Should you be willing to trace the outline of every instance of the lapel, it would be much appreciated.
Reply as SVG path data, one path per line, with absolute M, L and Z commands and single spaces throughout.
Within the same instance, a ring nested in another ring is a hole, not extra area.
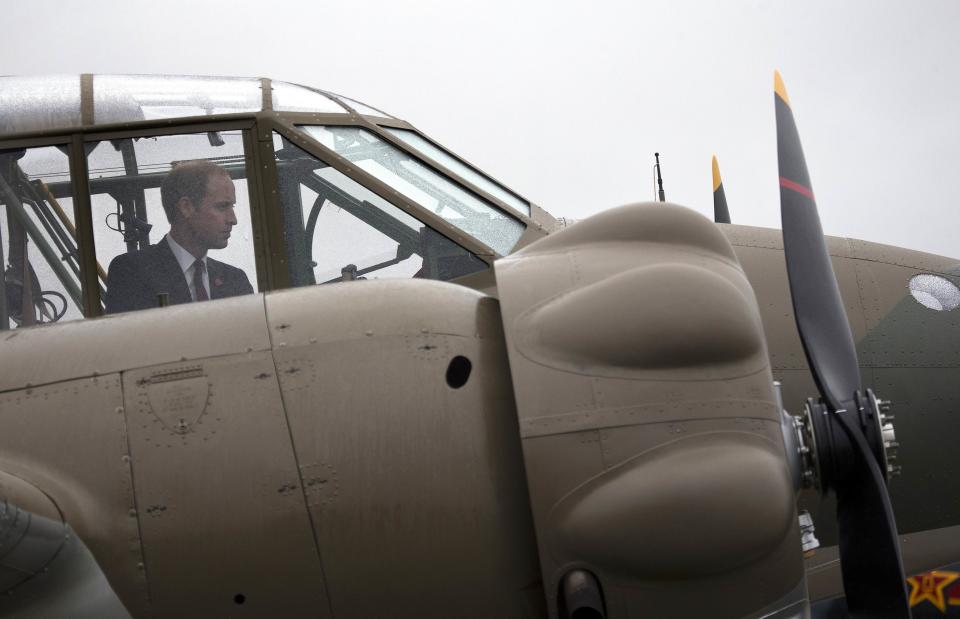
M 168 292 L 170 304 L 190 303 L 192 301 L 185 277 L 165 237 L 162 241 L 153 246 L 157 248 L 156 253 L 154 280 L 156 292 Z

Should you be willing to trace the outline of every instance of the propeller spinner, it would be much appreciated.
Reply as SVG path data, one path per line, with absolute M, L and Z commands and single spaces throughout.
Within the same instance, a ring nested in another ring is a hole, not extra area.
M 787 270 L 796 322 L 808 362 L 822 398 L 808 400 L 799 429 L 805 468 L 805 481 L 826 493 L 831 490 L 836 493 L 841 567 L 848 609 L 853 617 L 890 618 L 910 617 L 897 531 L 885 481 L 899 470 L 892 462 L 896 443 L 888 404 L 862 386 L 855 346 L 830 260 L 789 99 L 780 74 L 775 73 L 775 100 L 782 227 Z

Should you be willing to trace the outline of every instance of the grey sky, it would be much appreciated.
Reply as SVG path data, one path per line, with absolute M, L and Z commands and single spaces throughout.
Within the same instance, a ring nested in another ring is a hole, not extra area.
M 773 69 L 782 71 L 792 101 L 826 232 L 960 257 L 954 238 L 960 221 L 953 181 L 960 172 L 960 47 L 958 2 L 600 2 L 403 2 L 183 1 L 72 2 L 0 0 L 8 27 L 0 43 L 3 73 L 177 73 L 266 76 L 317 86 L 357 98 L 407 120 L 556 215 L 579 218 L 619 204 L 652 198 L 652 153 L 661 151 L 668 199 L 712 214 L 710 156 L 718 154 L 733 221 L 778 228 L 779 216 L 772 86 Z

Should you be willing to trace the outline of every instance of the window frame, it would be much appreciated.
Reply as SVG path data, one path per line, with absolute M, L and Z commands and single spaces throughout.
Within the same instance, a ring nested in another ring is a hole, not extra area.
M 315 225 L 323 204 L 329 203 L 349 213 L 350 220 L 363 226 L 395 244 L 396 256 L 399 260 L 401 248 L 408 247 L 407 257 L 415 253 L 423 259 L 420 277 L 435 277 L 423 274 L 431 271 L 421 245 L 424 241 L 423 229 L 428 229 L 439 239 L 443 240 L 445 250 L 456 250 L 472 260 L 470 273 L 489 270 L 489 264 L 442 234 L 430 228 L 422 220 L 422 213 L 412 215 L 303 149 L 286 139 L 282 133 L 274 132 L 272 137 L 284 140 L 285 148 L 295 149 L 312 164 L 313 172 L 296 174 L 296 162 L 306 162 L 294 156 L 293 176 L 287 175 L 283 186 L 279 187 L 288 251 L 292 252 L 288 259 L 296 261 L 295 268 L 289 270 L 293 286 L 329 283 L 340 278 L 316 279 L 318 266 L 322 270 L 331 265 L 325 261 L 307 266 L 318 230 L 326 229 Z M 374 263 L 361 259 L 371 257 L 363 253 L 372 246 L 354 251 L 337 266 L 353 263 L 360 267 L 360 275 L 376 271 Z M 317 197 L 311 202 L 302 200 L 303 189 L 316 193 Z M 390 260 L 376 262 L 378 268 L 389 267 L 398 262 Z M 344 234 L 351 224 L 342 219 L 337 225 L 344 225 Z M 465 272 L 459 275 L 442 279 L 454 279 L 469 274 Z M 433 251 L 441 251 L 435 241 Z M 387 275 L 392 279 L 398 275 Z
M 500 256 L 493 249 L 458 228 L 377 178 L 351 163 L 298 128 L 299 125 L 349 126 L 366 129 L 427 167 L 432 169 L 460 187 L 486 200 L 486 195 L 449 170 L 433 163 L 398 139 L 362 118 L 351 119 L 341 116 L 335 120 L 322 118 L 318 115 L 290 113 L 272 119 L 272 128 L 289 140 L 319 159 L 339 170 L 346 175 L 430 226 L 479 256 L 492 259 Z M 508 215 L 520 221 L 528 229 L 532 221 L 527 217 L 517 214 L 515 210 L 495 199 L 487 200 Z
M 73 154 L 74 150 L 72 136 L 57 135 L 59 136 L 45 136 L 41 139 L 36 138 L 25 140 L 9 140 L 0 142 L 0 151 L 23 149 L 27 150 L 31 149 L 53 147 L 66 147 L 71 189 L 72 193 L 77 191 L 73 176 Z M 88 317 L 86 313 L 87 294 L 84 288 L 84 281 L 86 274 L 86 268 L 84 252 L 81 242 L 81 235 L 77 218 L 78 206 L 77 196 L 72 194 L 71 199 L 73 210 L 73 223 L 76 230 L 77 257 L 80 269 L 80 275 L 79 279 L 81 300 L 79 308 L 84 319 Z M 6 256 L 0 255 L 0 277 L 4 276 Z M 0 330 L 7 330 L 7 324 L 0 325 Z M 96 266 L 94 262 L 93 273 L 96 278 Z M 47 258 L 41 250 L 41 255 Z M 1 224 L 6 225 L 5 221 Z
M 263 112 L 212 115 L 204 117 L 186 117 L 77 127 L 20 133 L 0 138 L 0 150 L 54 146 L 67 146 L 81 276 L 82 311 L 85 319 L 102 316 L 87 161 L 84 149 L 87 143 L 138 137 L 154 137 L 218 131 L 242 131 L 257 285 L 260 292 L 290 288 L 286 245 L 279 194 L 269 188 L 276 186 L 277 176 L 273 146 L 273 133 L 277 132 L 308 153 L 344 174 L 476 256 L 490 267 L 499 256 L 494 250 L 335 153 L 299 129 L 296 125 L 356 126 L 367 130 L 520 221 L 526 228 L 517 246 L 522 246 L 528 234 L 540 230 L 542 226 L 421 153 L 382 127 L 409 129 L 435 144 L 409 123 L 395 118 L 377 118 L 376 123 L 357 113 Z M 437 146 L 501 186 L 478 168 L 441 146 Z
M 297 125 L 318 124 L 361 127 L 382 136 L 386 133 L 360 116 L 301 113 L 260 113 L 256 117 L 257 164 L 267 186 L 276 186 L 278 181 L 274 157 L 273 132 L 277 133 L 312 156 L 332 167 L 473 254 L 489 266 L 500 256 L 491 248 L 457 228 L 438 215 L 431 212 L 393 188 L 356 166 L 299 129 Z M 268 242 L 271 248 L 279 248 L 284 254 L 278 255 L 271 249 L 271 277 L 282 289 L 291 287 L 287 262 L 286 245 L 283 233 L 282 211 L 279 193 L 273 192 L 264 196 L 264 214 L 268 223 Z M 401 147 L 404 151 L 417 158 L 417 152 Z M 518 218 L 529 228 L 531 222 L 525 218 Z M 450 182 L 458 182 L 460 177 L 453 175 Z
M 386 149 L 390 154 L 387 158 L 392 160 L 394 154 L 404 157 L 399 170 L 373 156 L 354 162 L 347 153 L 332 147 L 331 152 L 348 161 L 370 178 L 380 180 L 395 194 L 408 197 L 421 212 L 436 214 L 455 229 L 475 239 L 479 246 L 486 248 L 484 255 L 498 257 L 510 253 L 527 230 L 528 224 L 515 214 L 514 209 L 505 209 L 497 204 L 487 201 L 466 187 L 460 176 L 446 174 L 434 168 L 422 158 L 416 155 L 418 151 L 400 148 L 382 139 L 381 134 L 361 126 L 331 125 L 321 125 L 298 123 L 297 130 L 308 135 L 310 139 L 320 141 L 310 129 L 315 129 L 337 135 L 338 130 L 347 128 L 367 137 L 361 140 L 373 139 L 377 144 L 367 144 L 375 150 Z M 471 231 L 470 226 L 459 226 L 456 219 L 443 214 L 447 209 L 432 208 L 429 204 L 416 197 L 418 193 L 437 202 L 438 207 L 448 200 L 482 216 L 482 211 L 486 211 L 519 226 L 517 237 L 505 253 L 487 243 L 492 238 Z M 364 163 L 373 164 L 373 169 L 365 167 Z M 417 190 L 413 194 L 403 187 Z M 383 172 L 386 176 L 377 175 L 377 171 Z M 406 163 L 413 164 L 408 169 Z
M 82 248 L 89 247 L 88 251 L 81 248 L 81 255 L 92 262 L 88 264 L 84 260 L 83 265 L 91 267 L 83 271 L 85 310 L 91 312 L 84 317 L 103 316 L 103 310 L 96 270 L 96 250 L 94 239 L 91 198 L 88 179 L 87 159 L 84 150 L 85 144 L 114 140 L 141 137 L 157 137 L 196 134 L 221 131 L 240 131 L 243 137 L 244 153 L 244 164 L 247 174 L 247 185 L 257 284 L 258 290 L 266 290 L 262 276 L 267 270 L 263 246 L 259 239 L 263 236 L 262 221 L 257 212 L 262 193 L 258 183 L 253 180 L 257 176 L 252 159 L 250 146 L 253 121 L 242 121 L 186 124 L 182 123 L 165 122 L 164 126 L 148 127 L 138 125 L 136 129 L 117 131 L 97 131 L 81 132 L 77 149 L 77 172 L 74 176 L 73 158 L 71 158 L 71 177 L 75 190 L 79 191 L 77 184 L 83 182 L 83 207 L 75 201 L 75 210 L 84 212 L 84 228 L 82 233 L 78 222 L 78 241 L 83 243 Z

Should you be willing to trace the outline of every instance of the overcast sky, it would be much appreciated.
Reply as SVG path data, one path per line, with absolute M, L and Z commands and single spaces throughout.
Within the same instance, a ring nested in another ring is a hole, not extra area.
M 3 73 L 174 73 L 273 77 L 339 92 L 381 108 L 408 121 L 557 216 L 580 218 L 616 205 L 651 199 L 653 152 L 661 152 L 667 198 L 712 216 L 710 156 L 718 154 L 733 222 L 779 228 L 772 74 L 779 68 L 789 91 L 826 232 L 960 257 L 954 238 L 960 225 L 956 184 L 960 167 L 960 2 L 786 1 L 664 2 L 386 1 L 105 1 L 0 0 L 6 26 L 0 44 Z

